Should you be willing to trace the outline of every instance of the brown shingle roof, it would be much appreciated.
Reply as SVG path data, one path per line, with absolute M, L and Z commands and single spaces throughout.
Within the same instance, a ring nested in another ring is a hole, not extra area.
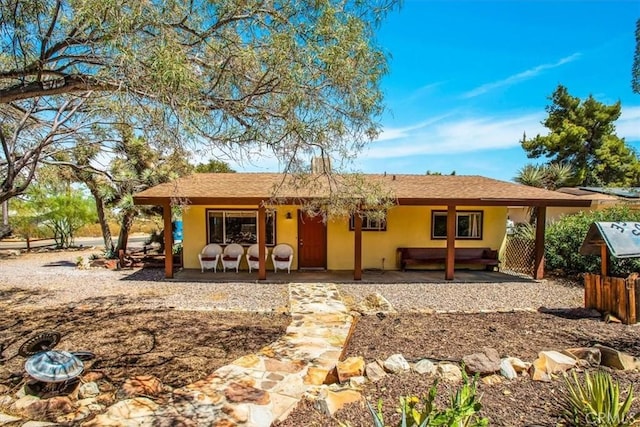
M 366 182 L 380 182 L 393 193 L 401 204 L 450 204 L 465 205 L 530 205 L 535 204 L 551 206 L 588 206 L 590 201 L 566 194 L 478 176 L 373 174 L 364 175 Z M 209 174 L 195 174 L 147 189 L 135 195 L 134 199 L 137 204 L 162 204 L 174 199 L 188 199 L 190 204 L 220 204 L 224 203 L 247 204 L 259 203 L 272 197 L 275 186 L 284 182 L 275 196 L 282 199 L 295 199 L 323 195 L 316 192 L 311 195 L 306 190 L 298 190 L 286 184 L 291 178 L 277 173 L 213 173 Z

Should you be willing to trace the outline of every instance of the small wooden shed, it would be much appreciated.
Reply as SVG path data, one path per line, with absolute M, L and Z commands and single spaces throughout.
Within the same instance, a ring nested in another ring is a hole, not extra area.
M 621 258 L 635 258 L 640 257 L 640 222 L 594 222 L 590 227 L 580 249 L 581 255 L 601 255 L 601 275 L 588 273 L 584 275 L 585 291 L 585 307 L 594 308 L 604 313 L 609 313 L 617 317 L 625 324 L 633 324 L 637 322 L 640 306 L 640 280 L 637 275 L 632 275 L 627 278 L 610 277 L 609 273 L 610 267 L 610 257 Z

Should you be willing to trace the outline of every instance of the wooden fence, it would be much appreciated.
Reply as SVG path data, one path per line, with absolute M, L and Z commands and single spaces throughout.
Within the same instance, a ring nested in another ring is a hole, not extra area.
M 635 324 L 640 310 L 640 279 L 634 278 L 620 278 L 587 273 L 584 275 L 585 293 L 585 308 L 593 308 L 604 313 L 609 313 L 617 317 L 625 324 Z

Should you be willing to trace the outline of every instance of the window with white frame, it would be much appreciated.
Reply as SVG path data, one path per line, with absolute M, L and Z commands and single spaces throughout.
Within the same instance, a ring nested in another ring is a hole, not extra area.
M 369 214 L 365 211 L 362 215 L 362 231 L 386 231 L 387 224 L 386 223 L 386 215 L 382 214 Z M 349 230 L 352 231 L 355 229 L 355 220 L 354 215 L 351 215 L 349 223 Z
M 456 211 L 456 239 L 482 240 L 483 216 L 483 211 Z M 432 220 L 431 239 L 446 239 L 447 235 L 447 211 L 432 211 Z
M 258 229 L 258 210 L 207 210 L 207 243 L 217 243 L 222 245 L 236 243 L 243 245 L 249 245 L 257 243 Z M 275 214 L 271 211 L 267 211 L 266 222 L 266 245 L 275 245 Z

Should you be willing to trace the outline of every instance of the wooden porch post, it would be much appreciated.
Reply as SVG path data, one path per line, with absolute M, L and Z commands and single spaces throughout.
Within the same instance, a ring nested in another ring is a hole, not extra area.
M 362 280 L 362 218 L 359 213 L 355 213 L 354 216 L 354 280 Z
M 608 275 L 609 258 L 608 249 L 606 243 L 603 242 L 600 246 L 601 254 L 601 275 L 603 278 Z
M 258 255 L 259 259 L 259 269 L 258 280 L 266 280 L 266 263 L 265 259 L 266 251 L 266 209 L 264 204 L 260 204 L 258 211 L 258 247 L 259 251 Z
M 537 212 L 536 225 L 535 253 L 533 278 L 537 280 L 544 278 L 544 261 L 545 239 L 546 208 L 546 206 L 538 206 Z
M 456 205 L 449 205 L 447 212 L 446 252 L 445 269 L 445 280 L 454 280 L 455 254 L 456 221 Z
M 172 253 L 173 246 L 172 223 L 171 218 L 172 220 L 171 206 L 169 202 L 166 202 L 163 206 L 164 233 L 165 251 L 165 278 L 173 278 L 173 251 Z

